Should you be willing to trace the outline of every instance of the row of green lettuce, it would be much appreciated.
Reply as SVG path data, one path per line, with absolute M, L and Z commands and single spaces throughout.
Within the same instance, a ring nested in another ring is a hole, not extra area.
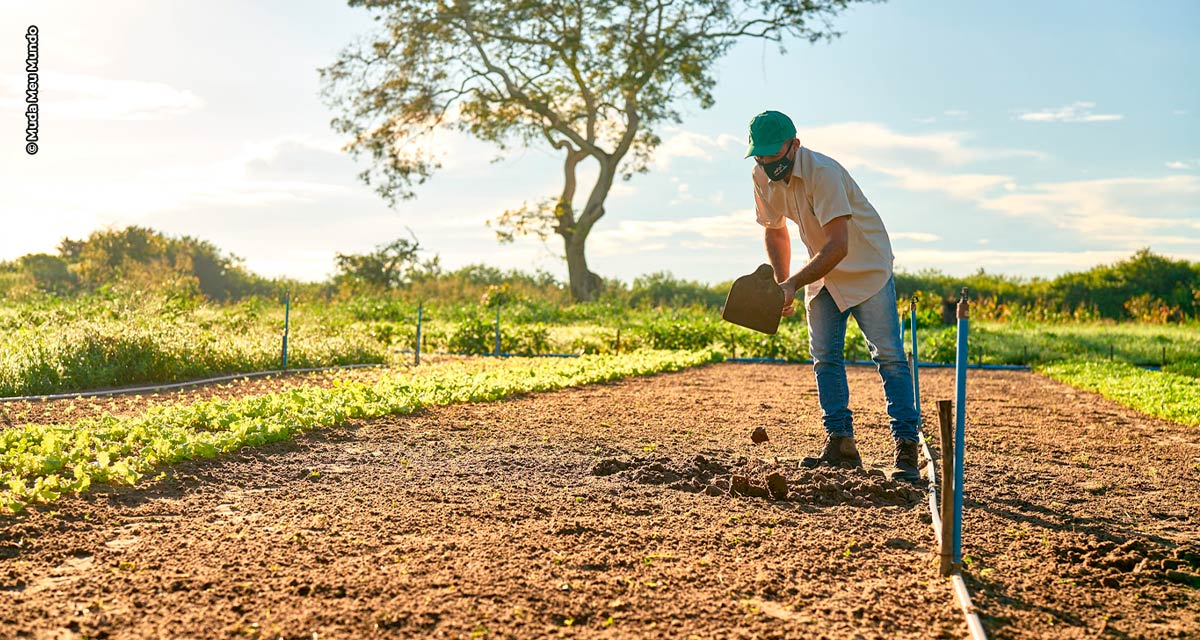
M 447 404 L 496 400 L 517 394 L 552 390 L 627 377 L 674 371 L 720 360 L 720 356 L 710 351 L 643 351 L 607 356 L 592 355 L 569 359 L 520 359 L 448 362 L 385 376 L 373 384 L 349 380 L 328 388 L 303 387 L 257 396 L 154 407 L 136 417 L 101 416 L 62 425 L 27 425 L 0 431 L 0 512 L 17 512 L 31 503 L 51 502 L 63 495 L 85 491 L 94 483 L 132 484 L 157 466 L 189 459 L 210 457 L 239 448 L 288 439 L 305 430 L 339 425 L 351 420 L 410 413 L 421 408 Z
M 1187 425 L 1200 426 L 1200 378 L 1163 371 L 1152 371 L 1125 363 L 1084 362 L 1054 364 L 1038 368 L 1040 372 L 1052 378 L 1085 390 L 1095 392 L 1146 414 Z

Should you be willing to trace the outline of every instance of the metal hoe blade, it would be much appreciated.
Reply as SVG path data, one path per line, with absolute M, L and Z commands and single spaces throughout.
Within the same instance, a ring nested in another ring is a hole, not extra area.
M 783 292 L 775 281 L 772 266 L 763 263 L 753 273 L 740 277 L 733 283 L 722 311 L 722 316 L 725 321 L 773 336 L 777 332 L 780 322 L 784 299 Z

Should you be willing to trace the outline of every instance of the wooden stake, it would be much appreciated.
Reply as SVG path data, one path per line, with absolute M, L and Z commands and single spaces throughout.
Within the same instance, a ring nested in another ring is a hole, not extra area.
M 953 533 L 953 454 L 953 422 L 954 418 L 953 403 L 950 399 L 937 401 L 940 426 L 941 476 L 942 480 L 941 493 L 941 526 L 940 571 L 943 577 L 950 575 L 953 569 L 952 537 Z

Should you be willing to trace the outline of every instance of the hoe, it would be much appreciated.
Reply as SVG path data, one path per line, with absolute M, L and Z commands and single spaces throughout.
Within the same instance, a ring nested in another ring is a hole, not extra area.
M 722 316 L 725 321 L 773 336 L 777 332 L 780 322 L 784 299 L 783 293 L 774 278 L 772 266 L 763 263 L 753 273 L 737 278 L 731 288 L 722 311 Z

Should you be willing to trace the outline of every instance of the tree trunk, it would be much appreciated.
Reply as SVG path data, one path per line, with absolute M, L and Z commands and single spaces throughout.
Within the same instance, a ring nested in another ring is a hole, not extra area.
M 588 269 L 585 253 L 585 241 L 586 237 L 573 234 L 564 237 L 569 277 L 569 285 L 572 298 L 574 302 L 585 302 L 593 300 L 598 292 L 599 277 Z
M 585 243 L 592 227 L 604 214 L 604 202 L 615 178 L 616 161 L 609 158 L 600 161 L 600 173 L 581 214 L 576 220 L 573 209 L 568 205 L 567 193 L 573 195 L 575 189 L 574 168 L 578 161 L 568 156 L 566 176 L 567 180 L 564 196 L 560 200 L 558 233 L 564 238 L 571 296 L 574 302 L 587 302 L 593 300 L 600 291 L 601 278 L 588 269 L 585 253 Z

